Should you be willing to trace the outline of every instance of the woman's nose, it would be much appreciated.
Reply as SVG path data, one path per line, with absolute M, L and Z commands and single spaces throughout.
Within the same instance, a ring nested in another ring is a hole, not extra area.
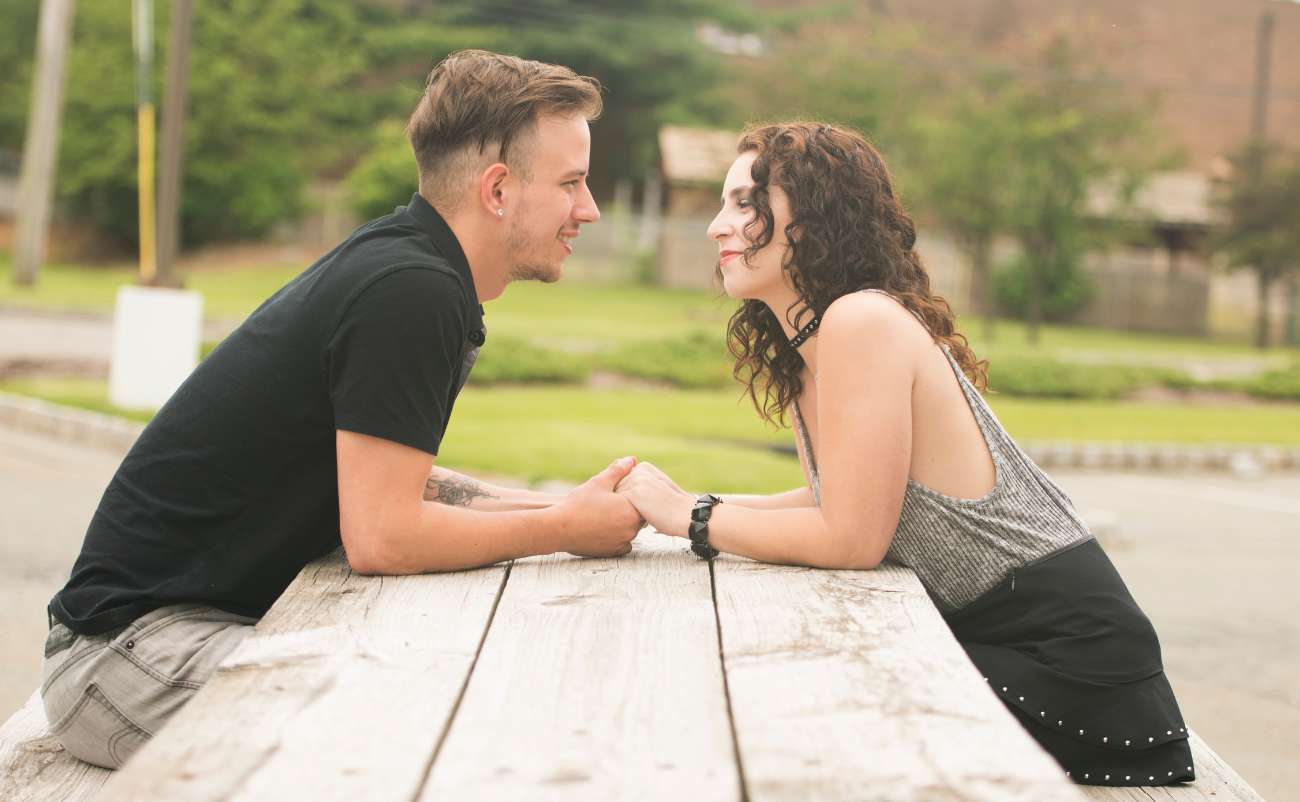
M 722 213 L 719 213 L 710 223 L 706 230 L 707 236 L 711 239 L 719 239 L 729 233 L 729 228 L 724 222 Z

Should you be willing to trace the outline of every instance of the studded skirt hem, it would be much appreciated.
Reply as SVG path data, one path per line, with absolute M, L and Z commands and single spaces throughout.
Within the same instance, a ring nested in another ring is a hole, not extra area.
M 995 692 L 1031 734 L 1078 783 L 1121 786 L 1162 785 L 1195 779 L 1186 725 L 1163 670 L 1157 636 L 1098 543 L 1089 537 L 1020 568 L 973 603 L 944 617 L 959 641 Z

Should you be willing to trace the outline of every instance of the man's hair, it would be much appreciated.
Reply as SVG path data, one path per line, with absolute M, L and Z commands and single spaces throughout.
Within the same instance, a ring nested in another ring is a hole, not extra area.
M 540 115 L 583 115 L 588 121 L 596 119 L 603 108 L 598 80 L 578 75 L 570 68 L 479 50 L 464 50 L 450 54 L 431 70 L 423 95 L 405 128 L 419 167 L 421 189 L 429 201 L 444 214 L 453 210 L 466 185 L 486 157 L 505 163 L 529 181 L 529 141 Z

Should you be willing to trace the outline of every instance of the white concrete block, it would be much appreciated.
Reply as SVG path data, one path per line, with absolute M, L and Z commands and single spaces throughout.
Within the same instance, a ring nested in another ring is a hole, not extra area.
M 202 323 L 202 297 L 198 292 L 163 288 L 124 286 L 118 291 L 110 369 L 110 401 L 116 406 L 132 409 L 156 409 L 164 403 L 197 365 L 200 347 Z

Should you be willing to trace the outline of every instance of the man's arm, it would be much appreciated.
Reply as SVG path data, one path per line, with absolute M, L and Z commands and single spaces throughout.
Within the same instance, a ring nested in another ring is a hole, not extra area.
M 423 497 L 425 501 L 433 502 L 487 512 L 546 509 L 556 504 L 564 498 L 558 495 L 525 489 L 509 488 L 491 484 L 457 472 L 434 465 L 426 482 Z
M 536 509 L 485 511 L 424 500 L 423 493 L 431 474 L 432 454 L 381 438 L 340 430 L 336 433 L 341 537 L 352 569 L 364 574 L 404 574 L 459 570 L 525 556 L 563 551 L 585 556 L 618 556 L 628 552 L 642 520 L 627 499 L 613 493 L 613 488 L 635 463 L 630 458 L 616 462 L 552 506 Z

